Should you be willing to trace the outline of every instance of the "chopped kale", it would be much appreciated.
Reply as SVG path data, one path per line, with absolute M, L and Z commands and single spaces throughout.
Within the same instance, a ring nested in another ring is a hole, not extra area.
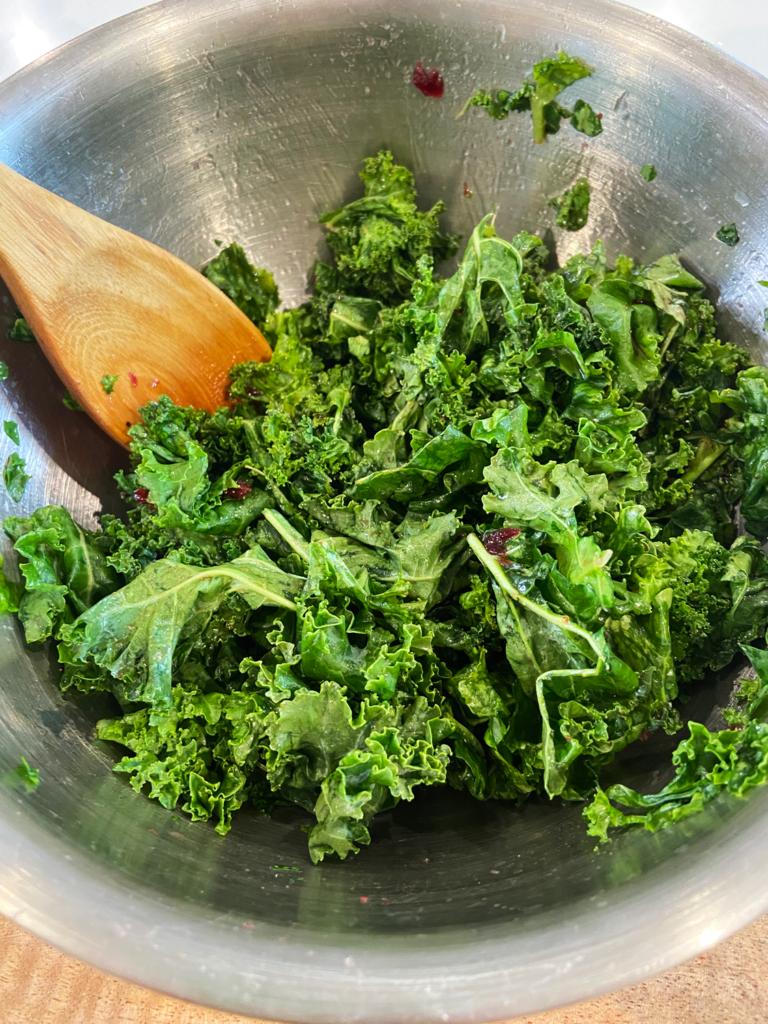
M 548 205 L 557 211 L 556 222 L 557 226 L 562 227 L 569 231 L 577 231 L 582 229 L 588 221 L 590 198 L 590 187 L 586 178 L 581 178 L 573 186 L 560 196 L 548 201 Z
M 0 609 L 17 612 L 28 642 L 56 641 L 64 689 L 113 694 L 115 712 L 99 724 L 98 735 L 126 751 L 114 770 L 128 775 L 134 788 L 225 833 L 244 802 L 263 811 L 290 802 L 314 814 L 308 848 L 312 860 L 351 854 L 370 841 L 370 819 L 426 786 L 449 784 L 481 800 L 559 797 L 585 804 L 590 833 L 604 840 L 615 826 L 662 828 L 694 812 L 722 792 L 743 796 L 768 775 L 768 654 L 752 646 L 768 622 L 768 372 L 720 336 L 703 284 L 670 254 L 645 267 L 621 256 L 610 266 L 601 242 L 552 271 L 542 239 L 525 231 L 505 241 L 488 215 L 477 225 L 454 273 L 443 279 L 434 269 L 457 245 L 439 230 L 440 205 L 420 213 L 411 174 L 384 151 L 364 164 L 364 195 L 324 218 L 334 263 L 316 265 L 313 296 L 302 307 L 278 312 L 272 276 L 251 267 L 237 246 L 226 247 L 205 272 L 259 324 L 274 351 L 271 360 L 232 368 L 232 405 L 211 414 L 157 398 L 130 431 L 132 467 L 117 478 L 129 506 L 124 520 L 104 514 L 100 531 L 85 530 L 62 508 L 50 506 L 4 522 L 19 559 L 23 587 L 0 574 Z M 605 768 L 623 748 L 658 729 L 674 735 L 683 728 L 678 690 L 694 691 L 706 671 L 724 668 L 742 649 L 752 659 L 758 678 L 744 684 L 725 731 L 711 732 L 693 721 L 674 755 L 675 779 L 654 795 L 605 784 Z M 542 118 L 577 68 L 551 68 L 528 84 L 524 102 Z M 589 189 L 584 179 L 555 203 L 559 224 L 576 231 L 586 223 Z M 4 474 L 15 501 L 24 493 L 24 460 L 13 454 Z
M 2 568 L 3 564 L 2 556 L 0 556 L 0 614 L 5 614 L 11 612 L 17 612 L 19 608 L 19 603 L 23 589 L 21 585 L 12 580 L 7 577 Z
M 36 341 L 36 340 L 28 324 L 24 318 L 19 316 L 12 325 L 9 332 L 9 336 L 12 340 L 31 343 Z
M 570 123 L 576 130 L 590 137 L 595 137 L 602 133 L 602 119 L 586 101 L 580 99 L 576 101 Z
M 556 57 L 546 59 L 534 65 L 532 76 L 526 79 L 517 91 L 498 90 L 495 95 L 480 89 L 468 100 L 460 114 L 473 106 L 481 106 L 493 119 L 504 120 L 510 112 L 531 111 L 534 142 L 543 143 L 548 135 L 558 132 L 562 119 L 571 119 L 571 124 L 579 131 L 590 136 L 598 135 L 603 129 L 600 120 L 586 101 L 578 100 L 573 111 L 561 106 L 556 99 L 562 91 L 575 82 L 593 74 L 594 69 L 579 57 L 571 57 L 561 51 Z
M 6 420 L 3 425 L 5 434 L 17 445 L 20 443 L 20 439 L 18 426 L 16 422 Z
M 228 296 L 255 324 L 260 325 L 272 314 L 279 304 L 279 293 L 272 274 L 265 270 L 254 268 L 249 262 L 242 247 L 234 242 L 220 251 L 203 269 L 203 273 L 211 282 Z
M 9 375 L 9 371 L 8 366 L 4 362 L 0 361 L 0 381 L 3 381 L 7 379 Z
M 728 246 L 733 248 L 740 240 L 739 232 L 734 222 L 722 226 L 716 233 L 716 238 Z
M 656 179 L 657 175 L 657 168 L 652 164 L 646 164 L 641 168 L 640 173 L 643 178 L 649 183 Z
M 7 492 L 14 502 L 20 502 L 31 476 L 26 473 L 26 460 L 13 451 L 6 460 L 3 471 L 3 478 Z
M 37 789 L 40 783 L 40 775 L 39 770 L 30 766 L 25 758 L 22 756 L 20 763 L 9 775 L 8 780 L 12 784 L 19 786 L 29 793 Z
M 83 408 L 77 400 L 69 391 L 66 391 L 62 399 L 62 404 L 71 411 L 75 411 L 79 412 L 84 410 Z
M 119 378 L 118 374 L 111 375 L 109 374 L 104 374 L 101 379 L 100 383 L 103 390 L 107 395 L 112 395 L 116 383 Z

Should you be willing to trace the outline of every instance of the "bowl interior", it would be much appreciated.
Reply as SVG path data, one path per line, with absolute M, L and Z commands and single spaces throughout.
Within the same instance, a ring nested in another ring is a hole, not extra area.
M 761 260 L 768 234 L 764 171 L 768 158 L 768 84 L 682 32 L 606 2 L 421 2 L 278 3 L 177 0 L 138 12 L 67 45 L 0 86 L 0 159 L 66 198 L 200 265 L 215 253 L 214 239 L 239 240 L 256 264 L 272 268 L 288 305 L 305 296 L 308 270 L 324 243 L 316 217 L 357 195 L 359 163 L 384 145 L 414 170 L 423 204 L 446 200 L 445 228 L 467 236 L 477 219 L 497 204 L 497 230 L 508 238 L 522 228 L 541 233 L 561 260 L 603 238 L 610 258 L 624 252 L 644 263 L 676 250 L 719 299 L 722 331 L 763 359 Z M 53 652 L 25 647 L 14 620 L 0 622 L 0 775 L 25 757 L 41 771 L 42 785 L 29 797 L 0 786 L 0 909 L 76 955 L 146 984 L 239 1012 L 306 1021 L 485 1020 L 544 1008 L 623 984 L 700 950 L 766 907 L 768 883 L 751 873 L 763 859 L 768 826 L 768 793 L 744 802 L 718 802 L 696 819 L 660 835 L 627 835 L 596 856 L 577 806 L 479 804 L 450 790 L 428 791 L 374 821 L 372 845 L 347 862 L 310 866 L 300 811 L 284 810 L 270 820 L 244 810 L 227 838 L 141 797 L 110 770 L 119 751 L 93 741 L 93 723 L 109 710 L 104 701 L 61 695 Z M 63 503 L 88 527 L 97 511 L 117 507 L 111 476 L 126 458 L 86 417 L 61 406 L 63 388 L 36 347 L 2 337 L 0 357 L 11 369 L 0 402 L 3 419 L 17 419 L 33 479 L 19 507 L 0 494 L 1 513 L 26 514 L 42 503 Z M 533 62 L 561 46 L 598 68 L 578 90 L 604 116 L 605 133 L 590 141 L 566 127 L 545 146 L 534 146 L 527 116 L 496 124 L 475 110 L 457 122 L 453 115 L 477 86 L 516 87 Z M 584 174 L 592 184 L 591 221 L 578 235 L 557 230 L 545 203 Z M 648 787 L 663 784 L 673 740 L 655 739 L 625 757 L 616 772 Z M 686 713 L 715 724 L 736 678 L 734 671 L 705 683 Z M 415 61 L 442 68 L 446 89 L 441 101 L 425 98 L 410 84 Z M 744 241 L 733 251 L 712 239 L 713 231 L 734 220 Z M 638 173 L 644 163 L 655 163 L 660 176 L 650 185 Z M 9 322 L 14 306 L 4 292 L 0 312 Z M 0 459 L 13 447 L 4 437 Z

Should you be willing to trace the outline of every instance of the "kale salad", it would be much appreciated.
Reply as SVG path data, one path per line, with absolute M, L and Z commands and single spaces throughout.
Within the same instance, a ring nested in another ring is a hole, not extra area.
M 63 689 L 114 694 L 115 716 L 99 723 L 98 735 L 124 753 L 116 766 L 134 788 L 225 833 L 243 804 L 268 813 L 276 804 L 297 804 L 315 817 L 307 828 L 311 859 L 347 855 L 368 842 L 371 817 L 428 786 L 448 784 L 481 800 L 559 799 L 583 803 L 588 831 L 602 840 L 617 825 L 659 829 L 695 812 L 724 790 L 741 796 L 768 777 L 768 653 L 751 645 L 768 623 L 768 395 L 768 372 L 719 335 L 703 286 L 672 254 L 643 267 L 622 256 L 610 267 L 601 243 L 556 268 L 541 238 L 525 233 L 502 240 L 488 215 L 475 227 L 454 274 L 443 279 L 439 267 L 459 246 L 438 228 L 442 204 L 420 213 L 411 173 L 384 151 L 364 163 L 364 197 L 322 218 L 334 261 L 316 263 L 312 297 L 299 308 L 281 310 L 272 274 L 252 267 L 236 243 L 222 249 L 204 271 L 261 329 L 273 349 L 271 361 L 233 367 L 230 406 L 211 414 L 158 398 L 131 430 L 132 470 L 117 477 L 128 506 L 124 519 L 103 514 L 99 531 L 86 530 L 58 506 L 3 523 L 18 552 L 23 586 L 3 578 L 0 603 L 17 612 L 29 642 L 56 641 Z M 601 784 L 601 772 L 627 744 L 641 743 L 658 729 L 679 737 L 669 784 L 654 794 Z M 684 720 L 684 698 L 744 651 L 756 670 L 739 690 L 720 732 Z M 539 101 L 538 131 L 552 119 Z

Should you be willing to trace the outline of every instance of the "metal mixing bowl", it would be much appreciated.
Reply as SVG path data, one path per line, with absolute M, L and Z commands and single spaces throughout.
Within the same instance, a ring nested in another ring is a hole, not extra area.
M 356 195 L 359 161 L 385 144 L 416 171 L 423 201 L 447 200 L 447 228 L 467 234 L 476 219 L 498 202 L 500 232 L 542 229 L 562 258 L 602 236 L 612 257 L 623 251 L 646 262 L 674 250 L 719 294 L 723 331 L 761 354 L 763 291 L 756 285 L 767 238 L 768 83 L 687 34 L 624 7 L 594 0 L 419 0 L 297 0 L 169 0 L 87 34 L 27 68 L 0 87 L 0 159 L 47 187 L 199 265 L 215 252 L 213 238 L 240 240 L 257 263 L 275 269 L 284 299 L 293 304 L 305 294 L 307 271 L 323 241 L 315 216 Z M 661 834 L 628 834 L 596 856 L 577 806 L 481 804 L 448 790 L 428 792 L 376 820 L 373 845 L 347 862 L 310 866 L 299 810 L 266 819 L 243 811 L 227 839 L 136 794 L 110 770 L 118 751 L 93 742 L 93 723 L 105 710 L 95 701 L 61 696 L 52 653 L 25 647 L 15 621 L 0 622 L 0 775 L 25 757 L 40 769 L 42 784 L 31 796 L 0 784 L 0 911 L 72 955 L 141 984 L 236 1012 L 306 1022 L 480 1021 L 526 1013 L 627 985 L 704 949 L 768 907 L 768 789 L 745 801 L 716 801 L 705 813 Z M 125 459 L 85 416 L 62 408 L 62 389 L 35 346 L 4 341 L 0 357 L 10 365 L 0 417 L 18 419 L 33 478 L 19 511 L 61 501 L 87 526 L 96 510 L 115 503 L 109 476 Z M 559 47 L 588 59 L 598 70 L 577 92 L 605 114 L 605 134 L 591 141 L 566 128 L 545 146 L 533 146 L 526 116 L 495 124 L 475 110 L 456 123 L 453 114 L 476 86 L 515 86 L 534 61 Z M 585 172 L 594 188 L 590 223 L 576 236 L 556 232 L 544 202 Z M 650 785 L 662 784 L 670 747 L 650 742 L 620 770 Z M 442 101 L 424 98 L 409 82 L 418 59 L 443 68 L 447 91 Z M 713 722 L 731 687 L 728 678 L 706 684 L 693 710 Z M 735 220 L 743 240 L 733 251 L 712 239 L 719 225 Z M 652 185 L 638 175 L 647 161 L 660 169 Z

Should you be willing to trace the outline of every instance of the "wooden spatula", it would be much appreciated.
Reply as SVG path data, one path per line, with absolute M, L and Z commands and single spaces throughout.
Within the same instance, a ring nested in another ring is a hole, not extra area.
M 138 408 L 165 393 L 177 403 L 213 410 L 227 401 L 228 369 L 237 361 L 270 359 L 271 349 L 258 328 L 219 290 L 189 265 L 153 244 L 80 209 L 0 164 L 0 273 L 43 350 L 69 391 L 101 427 L 121 444 L 127 444 L 127 427 L 138 420 Z M 101 383 L 103 375 L 119 375 L 111 394 L 106 393 Z

